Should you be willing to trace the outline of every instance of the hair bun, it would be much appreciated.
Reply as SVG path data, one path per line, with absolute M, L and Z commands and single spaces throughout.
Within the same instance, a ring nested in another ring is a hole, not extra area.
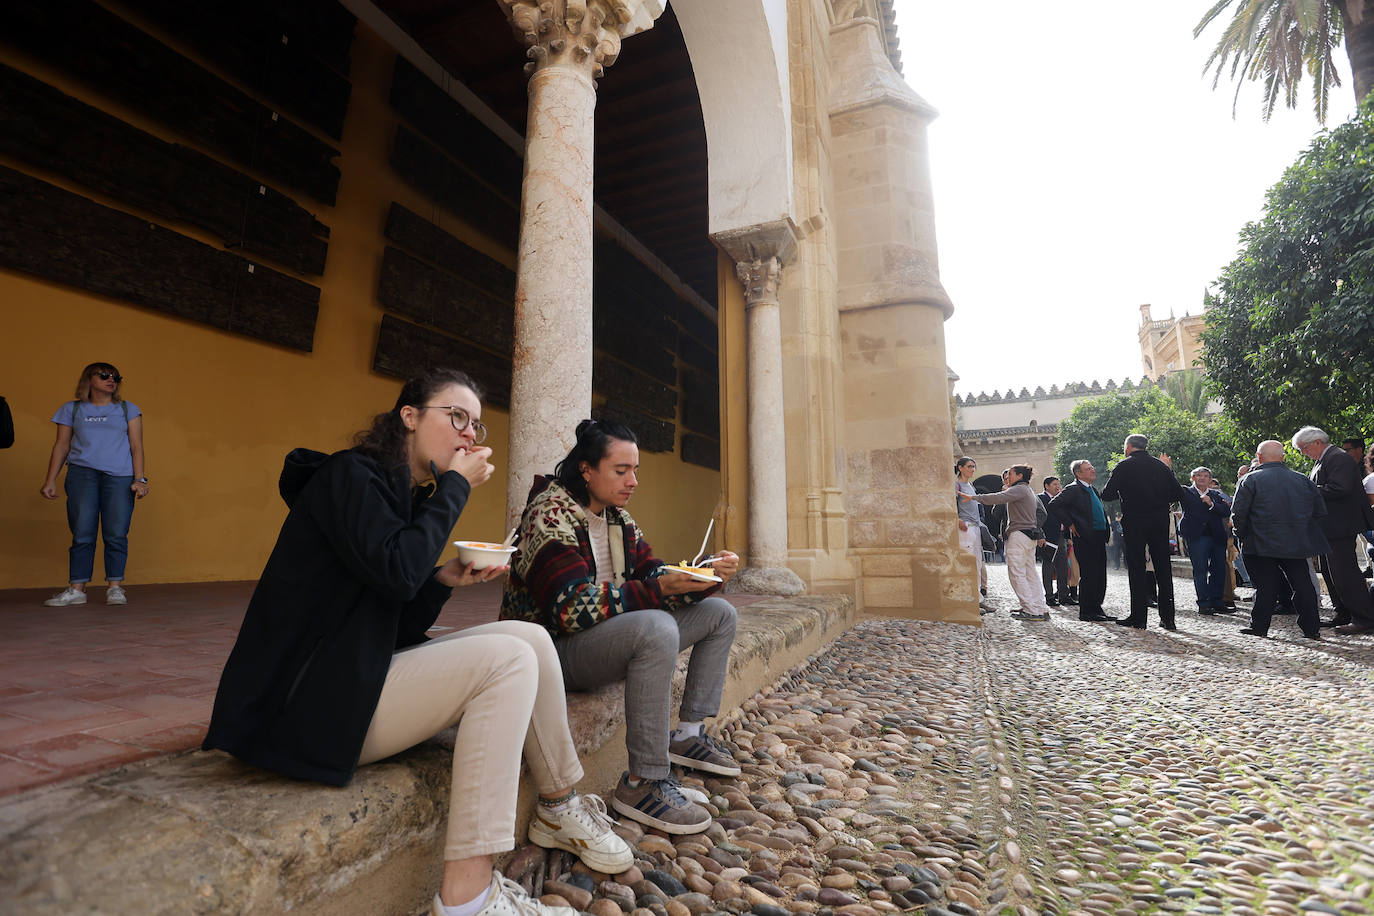
M 586 432 L 597 425 L 597 420 L 593 419 L 584 419 L 578 423 L 575 433 L 576 437 L 580 439 Z

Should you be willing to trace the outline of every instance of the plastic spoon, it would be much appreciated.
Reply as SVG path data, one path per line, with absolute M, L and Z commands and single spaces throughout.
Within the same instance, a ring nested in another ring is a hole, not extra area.
M 512 545 L 518 529 L 518 525 L 511 529 L 504 541 L 502 543 L 502 548 L 508 548 Z

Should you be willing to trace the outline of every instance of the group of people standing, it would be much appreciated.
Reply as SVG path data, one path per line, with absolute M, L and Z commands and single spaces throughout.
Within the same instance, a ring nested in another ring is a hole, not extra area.
M 1189 488 L 1177 482 L 1169 455 L 1151 456 L 1145 435 L 1127 436 L 1123 454 L 1100 493 L 1096 488 L 1097 470 L 1085 458 L 1070 463 L 1074 481 L 1060 489 L 1056 478 L 1047 478 L 1038 504 L 1030 485 L 1033 469 L 1018 464 L 1005 471 L 1002 492 L 978 495 L 968 483 L 973 459 L 961 458 L 956 465 L 961 544 L 983 558 L 965 529 L 978 521 L 975 503 L 1008 506 L 1007 571 L 1020 606 L 1012 615 L 1023 620 L 1048 620 L 1051 571 L 1062 582 L 1066 577 L 1053 532 L 1067 531 L 1079 572 L 1079 619 L 1145 629 L 1149 607 L 1156 604 L 1161 628 L 1177 630 L 1170 538 L 1175 503 L 1181 507 L 1178 532 L 1188 543 L 1199 612 L 1205 615 L 1227 612 L 1224 595 L 1232 528 L 1256 590 L 1250 626 L 1240 632 L 1266 637 L 1281 591 L 1290 590 L 1303 636 L 1316 640 L 1320 626 L 1332 626 L 1343 636 L 1374 632 L 1374 600 L 1356 560 L 1356 536 L 1374 537 L 1374 474 L 1363 476 L 1357 460 L 1366 460 L 1361 440 L 1348 440 L 1340 449 L 1317 427 L 1304 427 L 1293 436 L 1292 447 L 1316 462 L 1309 478 L 1284 466 L 1284 444 L 1271 439 L 1259 444 L 1254 461 L 1243 469 L 1233 501 L 1217 486 L 1210 468 L 1193 469 Z M 1121 538 L 1130 586 L 1130 613 L 1119 620 L 1105 613 L 1106 548 L 1113 531 L 1103 502 L 1121 500 Z M 1334 620 L 1321 622 L 1308 558 L 1317 558 L 1337 612 Z M 1044 596 L 1034 577 L 1034 548 L 1047 549 Z

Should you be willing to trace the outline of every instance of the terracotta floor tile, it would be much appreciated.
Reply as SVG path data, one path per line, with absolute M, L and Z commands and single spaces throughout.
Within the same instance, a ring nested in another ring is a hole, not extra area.
M 170 696 L 136 694 L 111 698 L 108 702 L 112 705 L 148 716 L 179 719 L 183 721 L 201 721 L 208 720 L 212 705 L 202 700 Z
M 0 688 L 0 701 L 16 697 L 29 696 L 35 693 L 34 689 L 17 686 L 4 686 Z
M 138 748 L 90 735 L 77 733 L 65 735 L 22 746 L 6 752 L 10 756 L 56 770 L 61 771 L 64 775 L 116 767 L 148 756 L 147 752 Z
M 129 738 L 125 743 L 151 751 L 162 753 L 171 753 L 198 748 L 206 735 L 206 726 L 196 723 L 187 723 Z
M 62 776 L 61 770 L 35 763 L 0 755 L 0 795 L 52 782 Z

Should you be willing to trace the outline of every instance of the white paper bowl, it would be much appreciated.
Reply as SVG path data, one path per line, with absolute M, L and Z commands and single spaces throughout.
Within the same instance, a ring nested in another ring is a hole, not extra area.
M 507 564 L 511 555 L 516 551 L 516 547 L 503 547 L 500 543 L 469 541 L 455 541 L 460 561 L 465 564 L 472 564 L 475 569 L 480 570 L 495 566 L 502 566 Z

